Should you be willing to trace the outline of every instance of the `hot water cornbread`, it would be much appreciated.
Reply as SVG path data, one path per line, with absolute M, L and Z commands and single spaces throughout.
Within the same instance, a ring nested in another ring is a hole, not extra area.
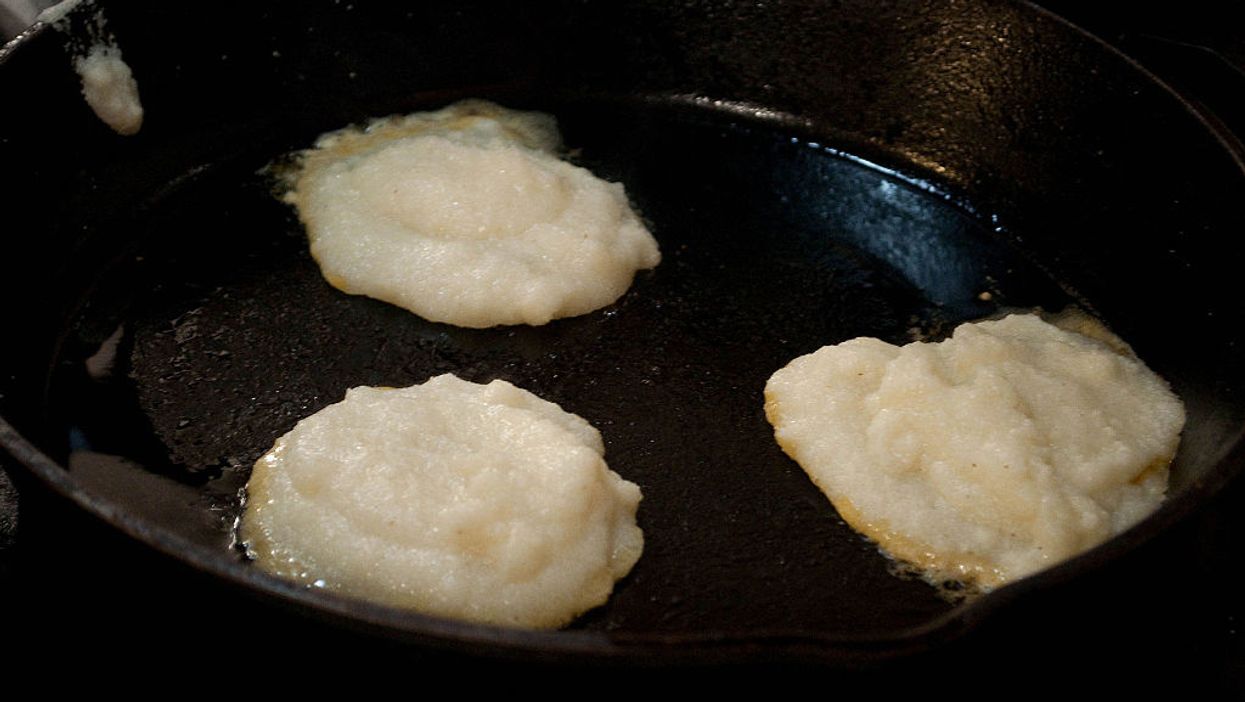
M 260 568 L 297 582 L 429 614 L 507 626 L 549 628 L 564 625 L 577 615 L 606 601 L 616 580 L 627 574 L 640 556 L 644 536 L 634 521 L 641 490 L 607 468 L 601 435 L 583 419 L 502 380 L 480 386 L 447 374 L 405 389 L 354 387 L 343 400 L 301 421 L 256 463 L 247 488 L 246 508 L 239 535 Z
M 1131 354 L 1126 346 L 1057 327 L 1033 315 L 1013 315 L 999 320 L 964 324 L 946 341 L 895 346 L 873 338 L 856 338 L 796 359 L 772 376 L 765 389 L 767 415 L 783 450 L 801 465 L 849 524 L 875 541 L 892 556 L 917 566 L 932 580 L 956 580 L 989 589 L 1051 566 L 1119 534 L 1155 510 L 1165 495 L 1169 462 L 1175 453 L 1185 418 L 1183 407 L 1166 383 Z
M 554 118 L 541 113 L 512 111 L 482 100 L 468 100 L 434 111 L 378 120 L 364 129 L 348 128 L 325 135 L 306 153 L 287 200 L 295 205 L 307 231 L 313 255 L 329 283 L 345 292 L 366 295 L 404 307 L 428 320 L 475 328 L 517 324 L 542 325 L 553 319 L 586 313 L 614 302 L 629 288 L 636 272 L 656 266 L 661 259 L 657 243 L 632 210 L 622 185 L 608 182 L 555 156 L 561 142 Z

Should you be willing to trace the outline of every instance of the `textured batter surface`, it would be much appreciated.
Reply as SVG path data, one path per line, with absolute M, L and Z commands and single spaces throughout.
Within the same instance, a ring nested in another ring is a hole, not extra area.
M 88 104 L 99 118 L 119 134 L 129 136 L 137 133 L 141 129 L 144 112 L 139 97 L 137 84 L 129 67 L 123 60 L 119 49 L 109 45 L 95 45 L 86 55 L 75 60 L 75 68 L 80 75 L 83 94 Z
M 607 599 L 616 580 L 624 576 L 639 558 L 644 539 L 634 520 L 641 490 L 607 468 L 601 436 L 585 420 L 504 381 L 480 385 L 444 375 L 405 389 L 354 387 L 343 400 L 301 421 L 257 462 L 247 488 L 248 499 L 239 534 L 258 564 L 272 573 L 310 585 L 436 615 L 509 626 L 557 627 Z
M 655 240 L 631 209 L 623 188 L 555 157 L 560 139 L 552 116 L 508 110 L 484 101 L 463 101 L 439 111 L 377 121 L 364 130 L 352 128 L 326 135 L 304 156 L 302 169 L 289 196 L 307 229 L 312 253 L 329 283 L 348 293 L 362 294 L 396 304 L 430 320 L 475 328 L 524 323 L 538 326 L 556 318 L 581 314 L 613 303 L 628 289 L 637 270 L 655 267 L 661 257 Z
M 1013 315 L 1004 319 L 961 325 L 947 341 L 894 346 L 873 338 L 854 339 L 799 358 L 774 374 L 766 386 L 766 411 L 779 443 L 805 470 L 853 527 L 877 541 L 888 554 L 918 566 L 932 579 L 953 579 L 990 588 L 1053 565 L 1120 533 L 1152 512 L 1164 498 L 1168 465 L 1175 452 L 1184 420 L 1183 406 L 1166 384 L 1118 343 L 1062 329 L 1031 315 Z

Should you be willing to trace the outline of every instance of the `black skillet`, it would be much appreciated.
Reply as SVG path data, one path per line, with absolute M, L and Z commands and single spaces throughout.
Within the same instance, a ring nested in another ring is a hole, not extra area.
M 1194 511 L 1237 472 L 1243 462 L 1239 285 L 1221 245 L 1242 230 L 1245 183 L 1238 154 L 1176 96 L 1102 44 L 1033 7 L 1011 3 L 548 3 L 508 9 L 486 4 L 393 5 L 273 2 L 240 19 L 201 5 L 127 4 L 108 9 L 108 21 L 139 81 L 148 118 L 138 137 L 119 138 L 96 121 L 81 101 L 58 33 L 37 31 L 0 55 L 0 158 L 12 207 L 4 238 L 25 243 L 2 279 L 7 321 L 22 342 L 3 344 L 0 440 L 45 485 L 127 534 L 220 580 L 322 617 L 416 644 L 522 656 L 707 661 L 789 658 L 848 664 L 937 647 L 1004 609 L 1092 575 Z M 967 604 L 951 605 L 926 584 L 892 575 L 886 561 L 839 520 L 821 495 L 773 444 L 759 392 L 771 370 L 818 346 L 865 334 L 897 342 L 943 334 L 956 323 L 1008 309 L 1076 305 L 1106 320 L 1185 400 L 1190 416 L 1165 507 L 1137 529 L 1071 562 Z M 293 588 L 249 568 L 228 540 L 249 464 L 293 423 L 360 384 L 406 385 L 449 370 L 474 380 L 504 377 L 586 417 L 603 431 L 612 468 L 644 487 L 645 556 L 607 604 L 560 632 L 513 632 L 444 621 Z M 260 168 L 325 131 L 374 116 L 437 107 L 466 96 L 555 113 L 576 161 L 625 186 L 663 245 L 665 261 L 609 309 L 542 327 L 472 331 L 431 324 L 382 303 L 338 294 L 319 279 L 293 215 L 272 197 Z

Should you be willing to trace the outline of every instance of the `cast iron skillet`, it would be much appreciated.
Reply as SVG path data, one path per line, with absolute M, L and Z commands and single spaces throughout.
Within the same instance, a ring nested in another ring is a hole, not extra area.
M 513 9 L 450 2 L 410 8 L 275 1 L 241 22 L 204 6 L 128 5 L 108 9 L 109 23 L 140 83 L 148 120 L 139 136 L 121 139 L 99 124 L 82 104 L 58 34 L 36 30 L 0 55 L 0 155 L 17 207 L 4 231 L 27 246 L 2 282 L 7 317 L 23 343 L 4 344 L 0 436 L 9 452 L 51 487 L 122 531 L 221 579 L 318 614 L 426 645 L 604 658 L 727 659 L 796 655 L 826 661 L 877 659 L 935 645 L 974 626 L 1000 607 L 1100 568 L 1190 513 L 1238 471 L 1243 461 L 1239 285 L 1218 247 L 1243 229 L 1241 159 L 1190 108 L 1141 70 L 1088 36 L 1029 6 L 1011 3 L 629 3 L 625 6 L 552 3 Z M 952 605 L 924 583 L 894 576 L 873 548 L 851 532 L 772 440 L 759 395 L 767 375 L 797 355 L 858 335 L 937 338 L 957 323 L 1009 309 L 1073 305 L 1102 318 L 1185 399 L 1189 417 L 1166 506 L 1139 527 L 1082 557 L 967 604 Z M 559 632 L 515 632 L 440 620 L 294 588 L 249 568 L 228 538 L 250 463 L 295 422 L 360 384 L 407 385 L 448 370 L 475 380 L 504 377 L 586 417 L 603 431 L 612 468 L 644 487 L 645 555 L 608 604 Z M 271 194 L 262 167 L 325 131 L 374 116 L 436 107 L 466 96 L 557 114 L 575 160 L 624 184 L 662 243 L 665 260 L 610 309 L 536 329 L 459 330 L 327 288 L 307 256 L 296 220 Z

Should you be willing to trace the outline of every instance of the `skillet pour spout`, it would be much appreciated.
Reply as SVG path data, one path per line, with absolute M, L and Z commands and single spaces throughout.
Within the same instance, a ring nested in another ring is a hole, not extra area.
M 1092 37 L 1030 4 L 974 2 L 546 3 L 512 8 L 480 3 L 366 4 L 266 2 L 240 22 L 204 5 L 100 3 L 142 93 L 147 118 L 137 136 L 120 138 L 98 122 L 82 100 L 62 34 L 39 28 L 0 52 L 0 155 L 10 204 L 4 237 L 21 245 L 0 285 L 12 340 L 0 352 L 0 438 L 38 504 L 91 530 L 108 523 L 103 541 L 126 552 L 116 578 L 194 581 L 186 608 L 212 612 L 215 599 L 300 636 L 397 640 L 403 654 L 487 656 L 526 661 L 714 664 L 782 660 L 850 668 L 926 656 L 936 660 L 1057 621 L 1075 638 L 1089 604 L 1117 599 L 1120 613 L 1178 579 L 1174 573 L 1144 585 L 1150 554 L 1176 552 L 1187 517 L 1205 509 L 1245 462 L 1240 275 L 1221 248 L 1244 229 L 1242 157 L 1191 107 L 1144 70 Z M 1008 309 L 1070 307 L 1098 316 L 1174 387 L 1189 412 L 1165 507 L 1138 527 L 1080 557 L 981 598 L 955 604 L 922 582 L 898 577 L 874 547 L 854 534 L 773 440 L 759 394 L 768 375 L 799 354 L 858 335 L 902 342 Z M 257 572 L 230 540 L 249 466 L 297 421 L 360 385 L 409 385 L 445 371 L 479 382 L 502 377 L 588 419 L 602 431 L 611 468 L 643 488 L 644 555 L 607 604 L 558 632 L 509 631 L 446 621 L 295 587 Z M 321 280 L 296 217 L 274 194 L 269 168 L 327 131 L 380 116 L 430 109 L 470 96 L 555 114 L 576 162 L 625 187 L 662 246 L 664 261 L 610 309 L 537 327 L 457 329 L 334 290 Z

